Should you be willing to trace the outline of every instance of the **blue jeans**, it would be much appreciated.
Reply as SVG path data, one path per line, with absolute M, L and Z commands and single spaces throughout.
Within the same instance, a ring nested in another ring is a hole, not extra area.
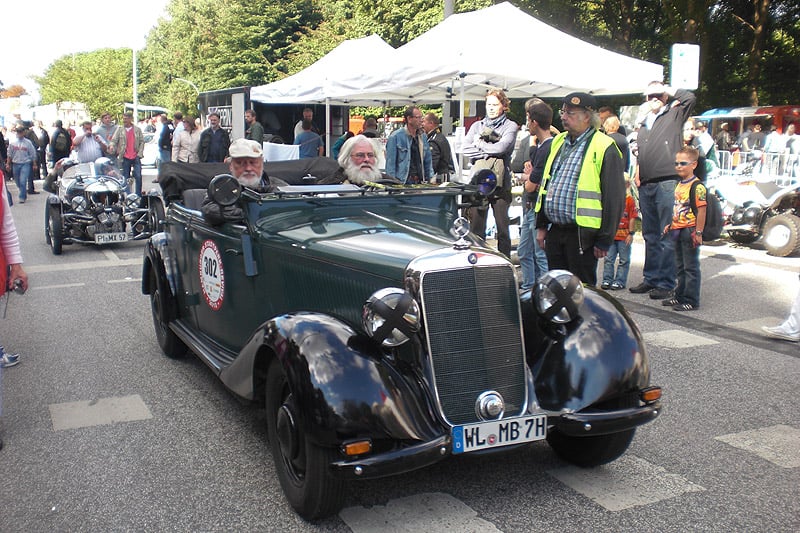
M 126 191 L 128 188 L 128 181 L 131 177 L 131 171 L 133 171 L 133 176 L 135 184 L 135 193 L 141 195 L 142 184 L 141 161 L 138 157 L 132 160 L 122 157 L 122 171 L 126 181 Z
M 26 163 L 12 163 L 12 166 L 15 182 L 19 190 L 19 199 L 22 201 L 26 201 L 28 192 L 27 185 L 30 178 L 31 180 L 32 168 L 32 162 Z
M 622 288 L 626 286 L 627 282 L 632 246 L 624 240 L 615 240 L 609 248 L 608 254 L 604 259 L 604 266 L 602 283 L 607 284 L 618 283 Z M 620 257 L 615 276 L 614 268 L 617 257 Z
M 677 180 L 667 180 L 656 183 L 646 183 L 639 186 L 641 216 L 642 220 L 642 232 L 645 242 L 645 261 L 643 269 L 643 276 L 646 283 L 660 289 L 672 290 L 675 286 L 676 269 L 675 264 L 675 243 L 664 235 L 664 228 L 672 222 L 675 189 L 677 185 Z
M 171 161 L 171 150 L 165 149 L 159 149 L 159 159 L 160 163 L 162 163 Z
M 695 307 L 699 307 L 701 277 L 700 266 L 700 249 L 694 245 L 692 237 L 695 228 L 684 228 L 676 231 L 677 236 L 675 261 L 678 279 L 674 297 L 682 304 L 690 304 Z
M 527 289 L 532 288 L 538 278 L 548 270 L 547 258 L 545 251 L 539 247 L 536 240 L 535 213 L 533 209 L 528 209 L 524 215 L 520 228 L 520 236 L 517 250 L 523 279 L 521 289 Z

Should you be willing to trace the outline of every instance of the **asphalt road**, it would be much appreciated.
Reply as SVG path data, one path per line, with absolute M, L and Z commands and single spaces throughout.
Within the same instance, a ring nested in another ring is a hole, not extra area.
M 45 194 L 13 207 L 32 287 L 25 296 L 11 295 L 7 319 L 0 321 L 0 337 L 7 348 L 22 353 L 22 363 L 4 372 L 2 430 L 6 446 L 0 453 L 0 532 L 75 531 L 636 531 L 795 532 L 800 530 L 800 409 L 794 395 L 800 382 L 800 346 L 761 338 L 757 328 L 782 321 L 799 287 L 800 258 L 771 258 L 762 251 L 728 246 L 703 247 L 701 310 L 678 314 L 641 295 L 617 292 L 646 337 L 654 382 L 664 386 L 666 408 L 657 421 L 640 429 L 627 455 L 610 465 L 590 470 L 575 469 L 556 458 L 544 442 L 508 454 L 451 459 L 412 474 L 350 485 L 344 510 L 337 516 L 313 525 L 300 520 L 284 501 L 266 445 L 263 409 L 237 401 L 197 359 L 172 360 L 161 355 L 153 333 L 148 299 L 140 293 L 142 242 L 103 247 L 70 245 L 56 258 L 45 244 L 42 224 Z M 639 283 L 643 249 L 638 241 L 628 284 Z

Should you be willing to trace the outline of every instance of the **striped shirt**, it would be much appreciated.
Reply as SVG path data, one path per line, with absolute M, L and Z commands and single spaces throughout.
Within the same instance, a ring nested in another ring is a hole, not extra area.
M 567 135 L 558 153 L 553 161 L 551 169 L 551 176 L 547 183 L 544 210 L 547 217 L 552 223 L 562 225 L 571 225 L 576 224 L 576 204 L 578 180 L 583 159 L 589 141 L 596 130 L 590 126 L 586 131 L 573 140 Z

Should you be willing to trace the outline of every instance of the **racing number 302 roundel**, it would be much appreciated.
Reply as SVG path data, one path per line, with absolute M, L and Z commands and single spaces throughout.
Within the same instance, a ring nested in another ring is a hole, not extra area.
M 204 298 L 209 307 L 213 310 L 219 310 L 222 305 L 224 298 L 224 275 L 222 259 L 220 252 L 215 243 L 210 240 L 205 240 L 201 247 L 198 260 L 199 275 Z

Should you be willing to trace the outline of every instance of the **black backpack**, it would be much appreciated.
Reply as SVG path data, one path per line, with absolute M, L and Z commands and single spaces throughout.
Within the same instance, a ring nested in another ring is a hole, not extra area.
M 708 242 L 716 240 L 720 238 L 722 233 L 723 223 L 722 207 L 716 193 L 707 190 L 706 199 L 706 215 L 705 226 L 703 230 L 703 242 Z M 695 196 L 697 184 L 701 181 L 695 180 L 691 185 L 689 194 L 690 202 L 690 207 L 694 215 L 697 216 L 697 209 Z
M 68 137 L 68 133 L 62 131 L 58 131 L 55 133 L 56 139 L 53 145 L 54 150 L 60 153 L 66 152 L 69 147 Z

